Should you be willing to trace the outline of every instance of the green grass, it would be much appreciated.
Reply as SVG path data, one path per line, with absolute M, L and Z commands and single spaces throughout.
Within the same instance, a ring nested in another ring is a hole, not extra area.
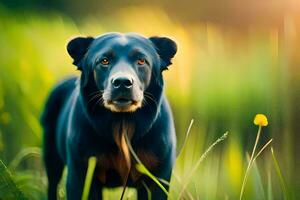
M 12 199 L 25 200 L 27 199 L 24 194 L 16 184 L 10 172 L 1 160 L 0 161 L 0 198 L 3 199 Z
M 181 177 L 176 172 L 173 172 L 172 178 L 177 180 L 176 186 L 174 182 L 171 184 L 154 176 L 141 162 L 132 148 L 127 136 L 125 136 L 129 149 L 133 157 L 137 161 L 136 167 L 138 171 L 153 180 L 167 195 L 171 199 L 199 199 L 198 189 L 194 194 L 192 190 L 186 190 L 189 184 L 193 179 L 195 182 L 195 173 L 202 163 L 216 146 L 227 138 L 228 133 L 227 132 L 219 138 L 206 149 L 205 151 L 193 165 L 187 176 Z M 19 187 L 21 184 L 20 180 L 16 185 L 13 177 L 10 172 L 0 159 L 0 192 L 0 198 L 21 200 L 26 199 L 26 193 L 22 192 Z M 249 169 L 254 168 L 253 178 L 254 178 L 257 190 L 256 192 L 260 197 L 262 199 L 266 199 L 265 194 L 267 193 L 269 198 L 274 195 L 270 191 L 272 190 L 271 183 L 268 181 L 268 188 L 264 188 L 260 172 L 255 161 L 258 157 L 267 147 L 272 141 L 272 139 L 266 143 L 256 155 L 252 154 L 251 159 L 248 157 L 249 166 L 246 171 L 245 180 L 247 181 Z M 97 161 L 97 157 L 90 157 L 88 164 L 88 169 L 84 186 L 82 199 L 84 200 L 88 199 L 91 184 Z M 27 159 L 28 155 L 34 155 L 40 158 L 40 152 L 38 148 L 29 148 L 23 150 L 15 158 L 10 165 L 12 169 L 16 169 L 17 167 L 22 161 Z M 285 199 L 290 199 L 287 193 L 287 188 L 274 152 L 273 148 L 271 148 L 272 156 L 282 189 L 283 194 Z M 104 193 L 107 199 L 119 199 L 121 194 L 121 187 L 119 191 L 113 190 L 114 195 Z M 135 199 L 136 194 L 135 194 L 132 189 L 124 193 L 124 199 Z M 31 194 L 31 192 L 44 193 L 47 191 L 41 190 L 37 187 L 35 192 L 32 187 L 28 189 L 32 190 L 28 194 L 31 198 L 35 196 Z M 173 192 L 169 193 L 164 187 L 162 183 L 166 184 L 170 186 L 170 192 L 174 188 L 179 188 L 177 192 Z M 25 179 L 24 185 L 28 184 L 26 177 L 23 173 L 23 175 L 14 175 L 19 180 Z M 66 199 L 65 192 L 63 192 L 63 195 L 57 194 L 62 199 Z M 64 190 L 64 183 L 60 185 L 59 191 Z M 192 123 L 191 123 L 186 134 L 189 135 Z M 148 188 L 144 184 L 149 194 L 149 198 L 151 197 L 151 193 Z M 245 185 L 243 182 L 241 194 L 242 196 L 243 189 Z M 37 181 L 33 184 L 39 184 Z M 186 148 L 185 144 L 182 148 Z M 193 185 L 196 189 L 197 185 Z M 259 133 L 262 131 L 259 128 Z M 29 177 L 34 175 L 32 173 Z M 241 195 L 239 199 L 242 199 Z
M 97 159 L 96 157 L 93 157 L 89 158 L 88 164 L 88 168 L 86 177 L 84 187 L 83 189 L 82 200 L 88 200 L 90 189 L 92 181 L 94 175 L 94 171 L 97 163 Z
M 279 165 L 278 161 L 275 155 L 273 148 L 271 147 L 272 158 L 274 162 L 275 169 L 280 181 L 280 185 L 283 192 L 284 198 L 284 199 L 289 200 L 287 199 L 291 199 L 291 198 L 288 192 L 287 186 L 286 184 L 280 168 Z

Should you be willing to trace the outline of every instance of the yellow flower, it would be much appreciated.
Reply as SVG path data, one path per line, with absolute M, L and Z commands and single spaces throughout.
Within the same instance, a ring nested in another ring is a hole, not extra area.
M 267 117 L 263 114 L 257 114 L 254 119 L 254 124 L 260 126 L 266 126 L 268 125 L 268 121 Z

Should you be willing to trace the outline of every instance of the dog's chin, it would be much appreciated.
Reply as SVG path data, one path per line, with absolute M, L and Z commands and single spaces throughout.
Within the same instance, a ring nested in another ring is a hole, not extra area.
M 113 112 L 134 112 L 139 108 L 143 105 L 142 104 L 141 101 L 125 100 L 107 100 L 109 101 L 104 101 L 104 105 L 105 107 Z

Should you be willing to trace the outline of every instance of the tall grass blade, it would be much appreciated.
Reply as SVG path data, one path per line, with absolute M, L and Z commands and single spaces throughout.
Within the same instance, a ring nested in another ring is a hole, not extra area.
M 18 200 L 27 200 L 27 199 L 23 193 L 19 188 L 14 181 L 10 172 L 2 161 L 1 159 L 0 162 L 0 199 L 7 200 L 11 199 Z
M 149 188 L 145 183 L 144 180 L 142 183 L 146 190 L 147 194 L 147 199 L 150 200 L 151 200 L 152 194 L 151 196 L 151 192 Z
M 29 147 L 31 148 L 26 148 L 21 150 L 14 159 L 10 162 L 9 167 L 9 169 L 14 170 L 18 167 L 18 166 L 23 160 L 28 158 L 31 157 L 38 157 L 38 159 L 41 155 L 41 149 L 37 147 Z
M 273 140 L 273 138 L 268 141 L 259 151 L 254 157 L 254 155 L 259 138 L 261 131 L 261 126 L 258 131 L 258 132 L 255 143 L 250 159 L 248 153 L 247 155 L 248 165 L 246 171 L 243 182 L 240 194 L 240 200 L 242 199 L 243 193 L 246 185 L 250 170 L 253 164 L 255 164 L 255 161 L 260 155 L 267 147 Z M 261 187 L 263 188 L 262 186 L 262 182 L 259 183 L 261 183 Z M 257 171 L 259 174 L 258 170 Z
M 242 200 L 243 195 L 247 180 L 249 175 L 250 169 L 252 165 L 254 156 L 256 149 L 260 136 L 262 128 L 260 125 L 259 127 L 256 138 L 255 142 L 251 155 L 250 159 L 248 163 L 246 171 L 244 177 L 240 193 L 240 195 L 239 199 Z
M 259 156 L 266 148 L 273 140 L 273 138 L 269 140 L 261 149 L 253 159 L 253 163 Z
M 274 152 L 273 148 L 271 146 L 271 152 L 275 167 L 277 173 L 280 181 L 280 184 L 284 194 L 284 198 L 287 200 L 289 200 L 290 199 L 286 184 L 281 171 L 280 167 Z
M 136 163 L 136 169 L 141 173 L 147 176 L 155 182 L 164 193 L 168 196 L 169 196 L 168 192 L 164 187 L 154 175 L 150 172 L 149 171 L 143 164 L 138 163 L 137 165 Z
M 180 200 L 187 187 L 191 179 L 191 178 L 198 168 L 199 166 L 207 156 L 213 149 L 215 146 L 226 139 L 228 135 L 228 131 L 226 132 L 212 144 L 209 147 L 201 156 L 196 163 L 192 169 L 190 173 L 187 177 L 184 184 L 179 196 L 179 198 Z
M 82 200 L 88 200 L 88 198 L 89 194 L 92 181 L 97 161 L 97 158 L 93 156 L 94 157 L 90 157 L 88 163 L 88 168 L 85 181 L 84 187 L 83 191 Z
M 192 119 L 187 130 L 184 141 L 177 155 L 177 158 L 180 156 L 186 144 L 189 137 L 190 131 L 194 122 L 194 119 Z
M 261 176 L 256 163 L 254 159 L 252 163 L 253 169 L 253 171 L 255 187 L 254 186 L 256 193 L 255 191 L 256 198 L 262 199 L 266 199 L 265 196 L 264 188 L 263 185 Z M 248 154 L 247 155 L 248 163 L 250 159 L 250 158 Z
M 135 166 L 138 171 L 143 174 L 147 176 L 154 181 L 163 192 L 168 196 L 169 196 L 169 194 L 168 192 L 156 177 L 146 168 L 138 157 L 134 150 L 133 149 L 131 145 L 131 143 L 128 137 L 127 133 L 124 134 L 126 142 L 131 153 L 134 159 L 136 160 L 137 164 Z

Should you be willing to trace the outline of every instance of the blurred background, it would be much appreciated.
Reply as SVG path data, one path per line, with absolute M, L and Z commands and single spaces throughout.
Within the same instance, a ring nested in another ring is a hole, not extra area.
M 212 143 L 227 130 L 230 136 L 222 143 L 217 145 L 201 164 L 188 187 L 188 192 L 181 198 L 186 199 L 238 199 L 247 163 L 247 154 L 251 153 L 258 128 L 252 123 L 256 113 L 266 113 L 270 125 L 263 129 L 262 137 L 258 145 L 260 149 L 270 138 L 274 139 L 272 143 L 286 186 L 287 193 L 283 191 L 269 147 L 258 159 L 251 172 L 245 191 L 245 199 L 287 199 L 300 199 L 300 143 L 300 2 L 289 0 L 248 0 L 244 1 L 234 0 L 209 1 L 133 0 L 112 1 L 92 0 L 83 1 L 75 0 L 0 0 L 0 158 L 8 168 L 18 187 L 30 199 L 45 199 L 46 181 L 43 165 L 40 158 L 42 131 L 39 120 L 45 100 L 51 88 L 60 80 L 67 76 L 79 74 L 66 51 L 66 45 L 69 40 L 77 35 L 94 36 L 113 31 L 124 32 L 136 32 L 149 36 L 169 36 L 178 42 L 178 52 L 174 59 L 173 65 L 164 74 L 166 82 L 166 92 L 174 112 L 179 150 L 181 146 L 191 120 L 195 120 L 182 154 L 177 161 L 172 179 L 170 195 L 173 199 L 177 199 L 185 178 L 201 155 Z M 2 178 L 0 184 L 0 199 L 14 199 Z M 105 199 L 119 199 L 120 189 L 105 192 Z M 61 199 L 66 198 L 63 183 L 58 193 Z M 134 199 L 134 193 L 129 190 L 129 199 Z

